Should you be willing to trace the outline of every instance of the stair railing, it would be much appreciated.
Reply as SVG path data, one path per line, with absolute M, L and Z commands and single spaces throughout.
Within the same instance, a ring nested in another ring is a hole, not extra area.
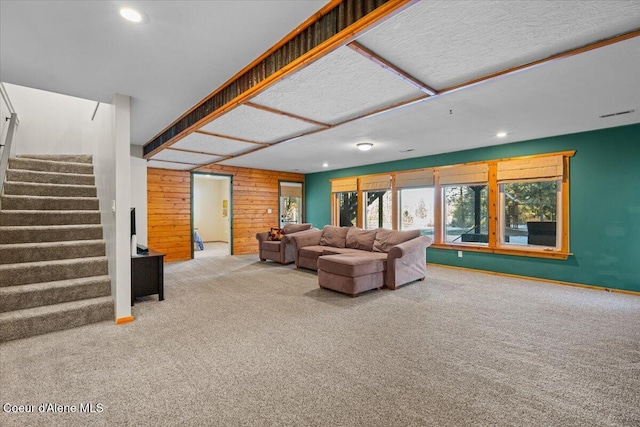
M 0 141 L 0 196 L 3 195 L 3 189 L 10 155 L 12 151 L 13 138 L 19 122 L 17 115 L 4 87 L 0 82 L 0 94 L 3 102 L 6 106 L 10 116 L 1 118 L 3 120 L 9 122 L 4 142 Z M 0 208 L 1 206 L 1 196 L 0 198 Z

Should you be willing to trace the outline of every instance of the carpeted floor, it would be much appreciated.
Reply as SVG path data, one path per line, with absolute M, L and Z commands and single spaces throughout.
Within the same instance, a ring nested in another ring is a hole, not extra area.
M 204 242 L 204 250 L 194 250 L 194 258 L 198 259 L 201 258 L 219 257 L 228 256 L 230 253 L 230 244 L 223 242 Z
M 40 425 L 45 426 L 127 425 L 252 426 L 636 426 L 640 425 L 640 297 L 631 296 L 428 266 L 428 278 L 395 291 L 383 290 L 352 298 L 318 288 L 315 273 L 288 266 L 258 263 L 255 256 L 236 256 L 167 264 L 165 302 L 150 297 L 134 306 L 135 322 L 120 326 L 107 322 L 1 344 L 0 402 L 18 405 L 49 403 L 72 405 L 91 403 L 103 405 L 103 413 L 54 413 L 14 414 L 0 413 L 0 426 Z

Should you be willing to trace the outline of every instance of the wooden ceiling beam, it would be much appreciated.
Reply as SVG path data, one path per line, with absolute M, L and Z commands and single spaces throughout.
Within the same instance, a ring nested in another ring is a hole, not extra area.
M 150 161 L 154 161 L 168 163 L 184 164 L 186 165 L 197 166 L 199 165 L 194 163 L 184 162 L 171 160 L 167 160 L 155 159 L 151 158 L 147 160 Z
M 226 155 L 201 151 L 186 149 L 180 148 L 176 148 L 172 146 L 166 149 L 169 150 L 184 152 L 198 154 L 213 156 L 224 157 L 230 157 L 230 155 Z
M 549 62 L 568 57 L 626 40 L 640 36 L 640 30 L 634 30 L 634 31 L 574 49 L 543 59 L 495 73 L 457 85 L 445 89 L 432 96 L 428 94 L 415 98 L 377 109 L 332 125 L 331 129 L 355 121 L 394 110 L 427 100 L 436 98 L 455 91 L 460 90 L 491 80 L 510 74 L 518 72 L 538 66 Z M 281 140 L 267 145 L 272 146 L 306 136 L 327 130 L 328 129 L 316 129 L 303 134 Z M 232 158 L 239 157 L 250 153 L 256 150 L 240 153 Z M 227 159 L 222 159 L 218 161 L 229 160 Z
M 200 130 L 196 130 L 195 133 L 226 139 L 242 142 L 266 146 L 270 145 L 269 143 L 261 142 L 256 141 L 237 137 L 221 134 L 205 131 Z M 168 148 L 170 147 L 165 147 Z
M 459 84 L 440 90 L 440 95 L 471 87 L 477 84 L 482 83 L 512 74 L 520 72 L 545 64 L 603 47 L 613 44 L 636 37 L 640 36 L 640 28 L 633 31 L 579 47 L 566 51 L 538 60 L 514 67 L 510 68 Z
M 286 76 L 306 66 L 334 50 L 350 42 L 367 29 L 393 16 L 419 0 L 333 0 L 322 9 L 223 85 L 188 111 L 143 146 L 144 158 L 149 158 L 161 150 L 170 146 L 185 136 L 247 101 Z
M 322 127 L 327 128 L 331 127 L 331 125 L 326 123 L 319 122 L 314 120 L 276 109 L 247 101 L 243 104 L 246 106 L 264 111 L 271 113 L 285 116 L 291 118 L 309 123 L 318 126 Z
M 347 46 L 353 50 L 371 61 L 382 68 L 388 71 L 427 94 L 431 96 L 435 95 L 439 92 L 430 87 L 411 75 L 404 71 L 355 41 L 351 41 Z

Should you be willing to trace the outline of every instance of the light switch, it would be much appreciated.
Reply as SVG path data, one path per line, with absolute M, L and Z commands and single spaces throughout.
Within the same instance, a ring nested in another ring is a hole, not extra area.
M 268 208 L 267 211 L 267 213 L 271 214 L 273 212 L 271 208 Z

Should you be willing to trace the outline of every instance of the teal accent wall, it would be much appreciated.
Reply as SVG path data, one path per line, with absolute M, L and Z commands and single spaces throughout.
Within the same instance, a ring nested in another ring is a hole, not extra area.
M 570 162 L 570 251 L 574 254 L 566 260 L 555 260 L 483 253 L 465 252 L 463 258 L 458 258 L 456 251 L 428 248 L 427 262 L 519 275 L 640 292 L 640 124 L 527 141 L 424 157 L 305 175 L 306 219 L 318 228 L 330 223 L 330 179 L 336 178 L 437 166 L 569 150 L 577 150 Z

